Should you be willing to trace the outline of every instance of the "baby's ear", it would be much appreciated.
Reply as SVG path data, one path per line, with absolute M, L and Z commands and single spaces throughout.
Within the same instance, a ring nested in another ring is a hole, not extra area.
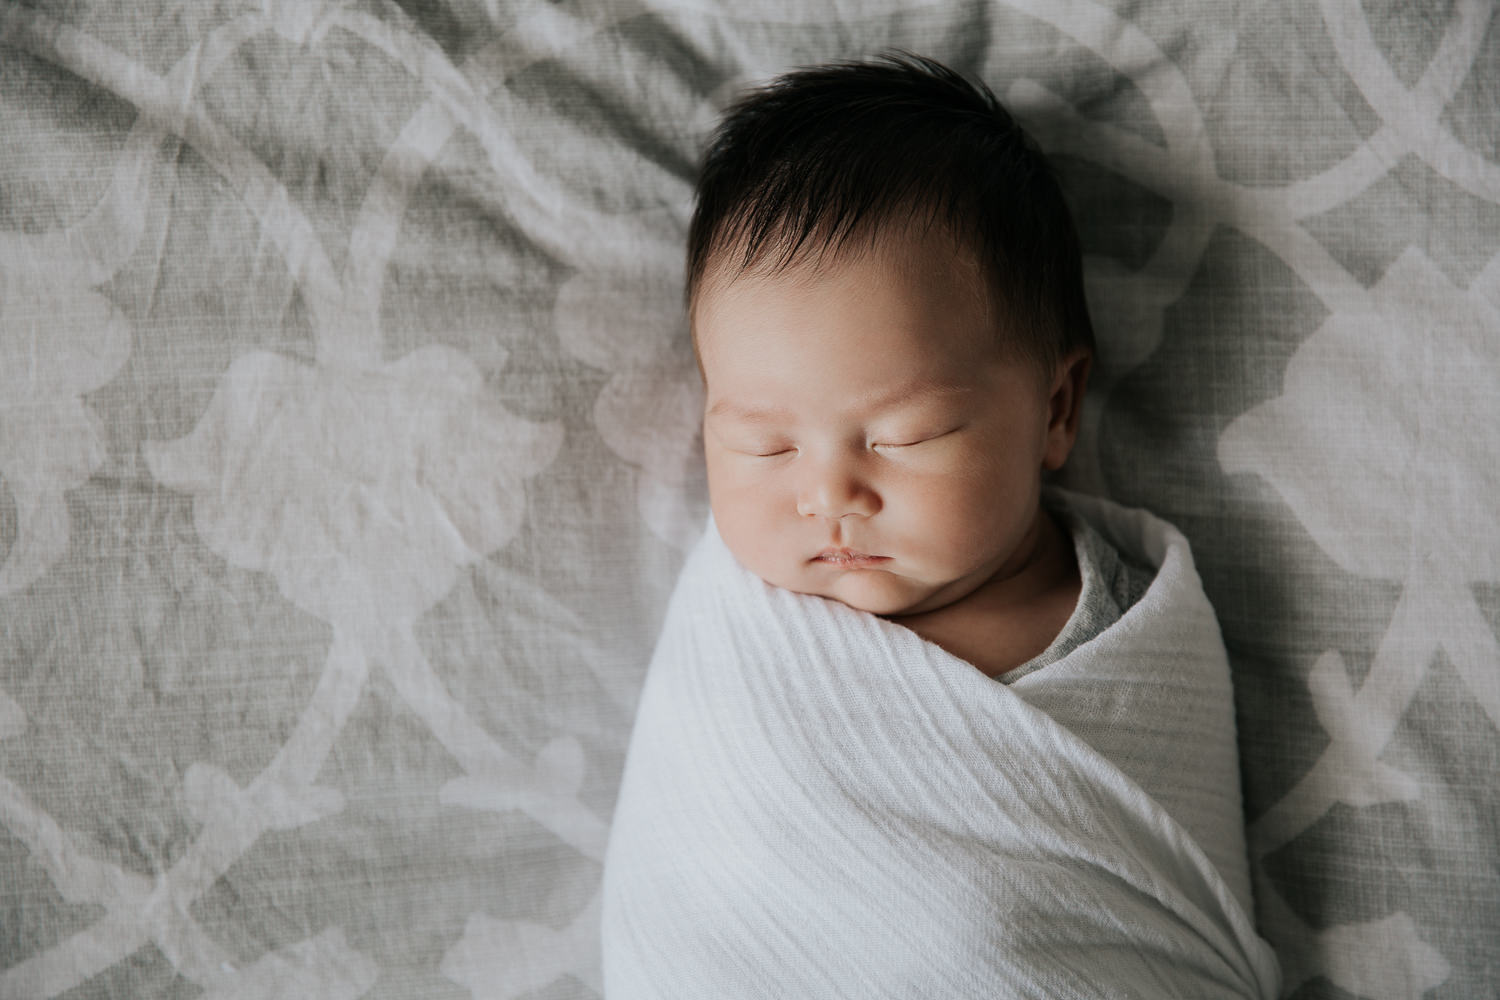
M 1058 365 L 1050 387 L 1046 444 L 1042 466 L 1049 471 L 1062 467 L 1077 437 L 1083 399 L 1093 359 L 1092 352 L 1085 348 L 1080 348 L 1065 356 Z

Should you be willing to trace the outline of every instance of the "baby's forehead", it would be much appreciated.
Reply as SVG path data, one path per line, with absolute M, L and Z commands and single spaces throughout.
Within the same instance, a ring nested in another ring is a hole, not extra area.
M 725 410 L 756 411 L 780 406 L 784 411 L 868 414 L 914 403 L 982 402 L 983 387 L 992 385 L 995 370 L 1022 360 L 1013 341 L 995 326 L 990 308 L 932 259 L 915 263 L 905 276 L 891 273 L 896 261 L 871 257 L 846 262 L 843 267 L 803 267 L 716 277 L 700 299 L 695 333 L 700 371 L 704 378 L 709 415 Z M 921 267 L 933 268 L 944 280 L 929 286 L 922 280 Z M 775 413 L 751 414 L 771 421 Z

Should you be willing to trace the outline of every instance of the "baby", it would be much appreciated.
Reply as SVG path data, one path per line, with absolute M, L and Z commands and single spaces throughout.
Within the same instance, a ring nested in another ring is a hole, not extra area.
M 735 105 L 709 147 L 689 239 L 688 306 L 705 392 L 704 436 L 712 520 L 682 569 L 643 688 L 604 863 L 600 939 L 609 998 L 1276 996 L 1277 963 L 1252 926 L 1227 655 L 1184 537 L 1164 521 L 1097 499 L 1043 492 L 1043 472 L 1061 467 L 1074 443 L 1093 350 L 1077 240 L 1058 188 L 1039 153 L 988 92 L 929 60 L 902 58 L 793 72 Z
M 706 388 L 704 438 L 712 512 L 724 541 L 742 565 L 773 585 L 834 599 L 898 622 L 990 675 L 1008 675 L 1047 652 L 1080 602 L 1080 570 L 1068 532 L 1041 503 L 1042 472 L 1061 467 L 1074 442 L 1093 349 L 1076 232 L 1044 158 L 991 94 L 930 60 L 899 58 L 880 63 L 819 68 L 786 75 L 734 106 L 710 146 L 698 190 L 688 258 L 691 327 Z M 1138 593 L 1143 583 L 1079 525 L 1078 552 L 1120 569 L 1099 593 Z M 1096 629 L 1123 610 L 1116 600 L 1090 619 Z

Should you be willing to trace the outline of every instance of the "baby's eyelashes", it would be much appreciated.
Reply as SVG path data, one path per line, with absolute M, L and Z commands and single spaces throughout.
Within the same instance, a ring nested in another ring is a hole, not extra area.
M 794 444 L 779 442 L 753 442 L 728 440 L 721 442 L 728 451 L 744 456 L 758 458 L 770 458 L 784 456 L 797 453 L 798 449 Z
M 766 458 L 783 455 L 796 450 L 794 444 L 788 440 L 755 434 L 745 434 L 741 428 L 730 428 L 726 430 L 716 426 L 711 422 L 705 422 L 705 435 L 707 440 L 732 453 L 749 457 Z
M 871 448 L 896 449 L 913 447 L 937 441 L 962 430 L 962 426 L 941 430 L 901 435 L 893 435 L 891 440 L 871 442 Z

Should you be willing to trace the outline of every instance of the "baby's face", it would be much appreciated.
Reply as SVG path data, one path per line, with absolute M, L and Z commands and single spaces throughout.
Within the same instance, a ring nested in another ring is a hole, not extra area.
M 767 582 L 879 614 L 912 614 L 945 606 L 1019 567 L 1039 527 L 1040 473 L 1061 464 L 1072 444 L 1072 422 L 1056 418 L 1055 379 L 1043 378 L 1034 363 L 1005 356 L 998 348 L 992 312 L 978 270 L 940 233 L 893 243 L 823 266 L 799 265 L 778 275 L 748 274 L 727 282 L 710 274 L 697 295 L 694 325 L 706 382 L 704 435 L 711 506 L 719 532 L 739 562 Z

